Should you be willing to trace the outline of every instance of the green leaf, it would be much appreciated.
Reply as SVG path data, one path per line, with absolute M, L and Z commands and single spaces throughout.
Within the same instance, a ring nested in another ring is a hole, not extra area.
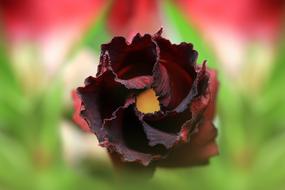
M 2 87 L 8 85 L 12 88 L 19 90 L 19 85 L 17 82 L 17 80 L 10 61 L 6 50 L 6 46 L 4 45 L 5 41 L 1 38 L 0 39 L 0 87 Z
M 0 37 L 0 90 L 1 88 L 0 97 L 0 130 L 5 128 L 6 129 L 10 126 L 18 123 L 18 120 L 15 119 L 15 116 L 17 116 L 25 112 L 27 107 L 27 103 L 24 98 L 21 89 L 19 82 L 18 84 L 18 79 L 13 69 L 12 64 L 10 60 L 4 44 L 4 40 Z
M 63 84 L 61 80 L 56 78 L 50 85 L 50 87 L 46 90 L 41 98 L 40 104 L 39 109 L 40 107 L 40 116 L 38 119 L 38 127 L 40 127 L 39 142 L 40 147 L 43 151 L 56 159 L 60 158 L 61 154 L 60 143 L 60 124 L 63 108 Z
M 265 142 L 256 156 L 256 159 L 253 164 L 253 169 L 251 177 L 252 185 L 252 189 L 283 189 L 285 184 L 284 185 L 285 177 L 285 150 L 283 145 L 285 144 L 285 131 L 276 136 L 270 141 Z
M 22 176 L 28 176 L 29 178 L 33 178 L 33 170 L 32 163 L 30 159 L 30 156 L 23 145 L 5 136 L 0 133 L 0 188 L 4 187 L 8 189 L 18 189 L 29 188 L 31 184 L 30 185 L 31 181 L 24 177 Z

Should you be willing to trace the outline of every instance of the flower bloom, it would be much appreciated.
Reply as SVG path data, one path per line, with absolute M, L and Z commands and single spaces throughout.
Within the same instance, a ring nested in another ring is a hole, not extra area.
M 1 21 L 3 22 L 3 29 L 10 39 L 15 40 L 24 39 L 28 38 L 29 39 L 37 40 L 48 37 L 56 32 L 58 36 L 58 31 L 65 31 L 73 30 L 81 32 L 88 26 L 94 17 L 96 18 L 104 4 L 104 0 L 40 0 L 42 1 L 34 0 L 0 0 Z
M 231 31 L 239 35 L 243 38 L 254 39 L 272 40 L 278 37 L 282 27 L 285 8 L 285 1 L 281 0 L 243 0 L 237 1 L 215 0 L 203 0 L 199 1 L 183 0 L 175 0 L 176 4 L 181 8 L 181 10 L 189 20 L 198 26 L 204 33 L 215 32 Z
M 146 33 L 143 37 L 138 33 L 129 44 L 123 37 L 114 37 L 110 43 L 101 45 L 102 51 L 96 77 L 88 77 L 85 81 L 85 86 L 77 88 L 73 93 L 75 110 L 74 119 L 84 130 L 94 133 L 97 137 L 100 145 L 106 148 L 114 162 L 118 165 L 134 165 L 143 168 L 155 168 L 155 166 L 176 167 L 198 165 L 207 163 L 210 157 L 219 153 L 215 141 L 217 131 L 212 122 L 214 117 L 215 109 L 215 101 L 218 83 L 215 72 L 206 68 L 206 64 L 196 65 L 198 53 L 194 50 L 192 44 L 183 42 L 177 46 L 161 36 L 162 30 L 152 36 Z
M 106 21 L 108 31 L 113 35 L 123 36 L 125 37 L 129 37 L 134 35 L 136 31 L 140 31 L 143 33 L 150 33 L 154 32 L 157 28 L 161 26 L 162 21 L 161 10 L 161 6 L 157 0 L 148 1 L 150 0 L 135 0 L 137 1 L 129 0 L 116 0 L 112 2 L 107 17 L 107 23 Z M 148 22 L 141 22 L 146 21 Z

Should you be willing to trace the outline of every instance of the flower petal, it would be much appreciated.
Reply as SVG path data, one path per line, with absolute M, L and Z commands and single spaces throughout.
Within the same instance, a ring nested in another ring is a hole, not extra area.
M 198 98 L 202 96 L 206 93 L 206 89 L 208 85 L 209 76 L 208 76 L 209 74 L 206 69 L 206 62 L 204 62 L 202 66 L 203 67 L 197 66 L 196 69 L 197 75 L 189 92 L 187 95 L 179 104 L 175 109 L 176 112 L 181 112 L 188 108 L 189 106 L 189 105 L 194 98 L 198 97 Z
M 121 83 L 121 84 L 125 85 L 126 88 L 131 89 L 141 89 L 148 88 L 152 85 L 153 81 L 153 77 L 151 76 L 140 76 L 127 80 L 115 79 L 116 81 Z
M 107 44 L 102 44 L 102 50 L 100 62 L 101 62 L 98 68 L 98 72 L 97 76 L 101 74 L 107 66 L 110 66 L 111 70 L 116 74 L 119 79 L 127 80 L 135 77 L 142 76 L 152 76 L 152 72 L 153 68 L 156 63 L 158 58 L 157 51 L 157 45 L 153 41 L 151 36 L 147 34 L 141 37 L 138 33 L 133 39 L 132 43 L 128 45 L 124 37 L 117 37 L 113 38 L 111 42 Z M 106 56 L 109 58 L 106 61 Z
M 171 90 L 169 76 L 167 71 L 165 67 L 160 63 L 159 63 L 155 65 L 153 73 L 153 78 L 154 82 L 152 85 L 152 87 L 155 91 L 161 106 L 162 107 L 166 107 L 169 105 L 171 98 Z
M 110 64 L 110 57 L 108 52 L 107 52 L 103 55 L 101 55 L 100 59 L 100 63 L 98 67 L 97 77 L 109 70 L 113 72 L 113 74 L 115 77 L 115 81 L 116 81 L 124 85 L 126 88 L 131 89 L 142 89 L 150 87 L 153 82 L 153 77 L 151 76 L 146 76 L 144 75 L 131 78 L 126 80 L 124 79 L 120 79 L 117 74 L 113 71 L 113 69 Z
M 80 97 L 82 101 L 84 108 L 81 112 L 81 116 L 87 121 L 93 132 L 95 132 L 100 142 L 103 140 L 105 133 L 102 129 L 102 124 L 105 119 L 112 118 L 115 111 L 125 104 L 127 99 L 132 93 L 132 91 L 128 90 L 125 86 L 115 81 L 115 76 L 111 71 L 107 71 L 100 76 L 96 78 L 90 77 L 85 80 L 85 87 L 80 87 L 77 89 L 77 93 Z M 113 96 L 114 93 L 117 96 Z
M 174 111 L 165 113 L 161 112 L 158 112 L 154 114 L 144 114 L 143 119 L 144 123 L 145 122 L 152 127 L 159 130 L 167 133 L 178 134 L 180 131 L 184 123 L 192 118 L 190 111 L 188 109 L 181 113 L 179 113 Z
M 91 132 L 91 131 L 86 120 L 83 119 L 80 115 L 81 110 L 82 102 L 78 95 L 76 91 L 74 91 L 76 90 L 72 91 L 72 95 L 74 106 L 75 111 L 73 115 L 73 119 L 83 130 L 87 132 Z
M 211 122 L 207 121 L 203 123 L 198 127 L 199 130 L 191 136 L 190 142 L 185 144 L 183 144 L 175 149 L 169 154 L 167 158 L 159 161 L 157 163 L 158 166 L 169 167 L 179 167 L 199 165 L 208 163 L 210 157 L 211 157 L 218 154 L 218 148 L 216 142 L 215 144 L 215 139 L 217 135 L 217 131 L 216 129 Z
M 205 113 L 205 119 L 212 121 L 214 118 L 216 110 L 215 111 L 216 105 L 216 98 L 219 84 L 217 79 L 216 72 L 212 70 L 209 70 L 210 75 L 209 76 L 209 82 L 208 86 L 210 94 L 210 100 L 209 104 Z
M 119 158 L 120 156 L 121 161 L 128 162 L 134 162 L 139 163 L 145 166 L 148 166 L 153 159 L 153 156 L 150 154 L 148 154 L 133 150 L 129 148 L 122 142 L 121 143 L 118 142 L 114 143 L 110 143 L 107 145 L 102 145 L 100 146 L 107 147 L 110 154 L 118 154 Z
M 160 30 L 154 37 L 154 39 L 158 45 L 160 50 L 160 58 L 159 62 L 165 67 L 168 74 L 170 84 L 170 88 L 169 88 L 171 100 L 167 106 L 168 111 L 169 110 L 173 109 L 186 97 L 190 90 L 193 82 L 196 77 L 196 73 L 195 69 L 196 61 L 198 54 L 194 49 L 193 51 L 193 45 L 188 43 L 182 43 L 178 45 L 169 43 L 171 42 L 165 39 L 160 36 L 161 32 Z
M 159 145 L 159 144 L 163 145 L 168 149 L 169 149 L 175 145 L 179 140 L 179 136 L 174 134 L 167 133 L 154 128 L 149 125 L 145 122 L 143 122 L 144 131 L 146 135 L 148 140 L 149 140 L 149 145 L 152 146 Z
M 122 161 L 133 162 L 138 162 L 146 166 L 149 165 L 152 160 L 156 160 L 161 157 L 162 153 L 164 153 L 166 149 L 161 146 L 157 146 L 151 147 L 148 144 L 148 140 L 143 130 L 143 127 L 141 122 L 135 113 L 133 105 L 126 108 L 120 108 L 116 113 L 116 117 L 105 122 L 104 128 L 108 134 L 105 139 L 104 143 L 101 143 L 102 146 L 107 147 L 110 153 L 114 152 L 120 155 Z
M 197 69 L 199 70 L 197 72 L 198 74 L 193 84 L 191 91 L 188 95 L 183 101 L 176 109 L 179 113 L 179 110 L 184 110 L 185 108 L 189 107 L 192 116 L 191 120 L 184 124 L 180 132 L 181 137 L 184 142 L 188 142 L 191 135 L 192 135 L 193 129 L 194 131 L 202 120 L 203 120 L 212 122 L 213 120 L 214 113 L 212 113 L 213 109 L 212 104 L 211 106 L 211 101 L 215 102 L 215 97 L 213 96 L 212 98 L 212 93 L 213 88 L 211 86 L 210 88 L 210 83 L 214 86 L 217 82 L 216 78 L 213 84 L 214 77 L 213 79 L 212 75 L 213 71 L 211 70 L 207 70 L 210 72 L 206 72 L 206 69 L 205 62 L 202 67 Z M 208 117 L 209 114 L 213 114 L 211 118 Z M 191 102 L 192 103 L 188 106 L 189 102 Z
M 130 175 L 130 172 L 133 172 L 140 173 L 140 177 L 143 177 L 141 176 L 148 178 L 152 177 L 155 170 L 155 165 L 150 163 L 150 164 L 146 166 L 141 164 L 137 162 L 128 162 L 122 161 L 121 156 L 121 155 L 115 152 L 109 152 L 109 155 L 113 164 L 115 169 L 117 170 L 119 175 L 121 176 L 122 174 L 122 172 L 126 171 L 127 173 L 125 174 Z

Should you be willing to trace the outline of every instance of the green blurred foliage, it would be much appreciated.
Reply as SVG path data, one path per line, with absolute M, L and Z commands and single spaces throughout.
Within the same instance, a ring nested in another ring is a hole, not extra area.
M 206 60 L 208 65 L 213 68 L 217 68 L 218 66 L 214 56 L 210 47 L 206 45 L 206 43 L 201 37 L 198 30 L 196 28 L 189 24 L 189 22 L 175 5 L 172 1 L 167 0 L 163 5 L 163 8 L 166 15 L 167 22 L 173 25 L 173 29 L 177 32 L 180 37 L 181 35 L 181 42 L 184 41 L 189 42 L 193 44 L 195 51 L 196 49 L 199 54 L 198 60 L 198 63 L 202 63 L 205 59 Z
M 64 162 L 59 132 L 59 126 L 63 116 L 63 97 L 62 78 L 59 74 L 51 81 L 46 89 L 42 91 L 25 94 L 20 82 L 15 73 L 6 52 L 3 39 L 0 48 L 0 149 L 0 189 L 103 189 L 191 189 L 250 190 L 255 189 L 266 190 L 270 189 L 279 190 L 285 189 L 285 96 L 282 92 L 285 80 L 285 36 L 282 36 L 270 76 L 259 92 L 254 96 L 248 95 L 238 88 L 223 69 L 217 62 L 216 57 L 193 26 L 189 24 L 179 10 L 173 5 L 172 1 L 164 1 L 163 8 L 168 22 L 181 36 L 181 40 L 193 43 L 199 54 L 199 62 L 207 60 L 209 66 L 218 70 L 220 83 L 218 103 L 218 114 L 216 124 L 219 130 L 218 142 L 220 149 L 220 155 L 212 159 L 210 165 L 203 167 L 176 169 L 158 169 L 151 181 L 142 181 L 135 176 L 128 176 L 127 180 L 121 180 L 114 175 L 112 168 L 104 163 L 85 160 L 82 164 L 76 167 L 70 167 Z M 106 10 L 101 15 L 84 37 L 76 50 L 87 46 L 99 54 L 100 44 L 109 41 L 110 37 L 106 30 L 105 22 L 106 16 Z

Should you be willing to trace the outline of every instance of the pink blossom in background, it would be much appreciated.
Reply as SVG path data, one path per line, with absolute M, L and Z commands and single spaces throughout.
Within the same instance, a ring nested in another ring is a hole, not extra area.
M 109 31 L 110 31 L 112 35 L 121 35 L 130 38 L 137 32 L 144 33 L 153 33 L 158 30 L 161 26 L 161 19 L 159 1 L 155 0 L 115 0 L 112 4 L 109 11 L 107 19 L 107 27 Z
M 44 36 L 48 35 L 48 33 L 57 30 L 64 30 L 66 26 L 68 28 L 72 27 L 74 29 L 79 30 L 86 26 L 93 18 L 97 16 L 105 1 L 101 0 L 33 0 L 0 0 L 0 8 L 2 15 L 4 30 L 7 34 L 9 38 L 15 39 L 24 38 L 40 38 Z
M 272 57 L 275 45 L 284 22 L 285 2 L 284 0 L 241 0 L 237 1 L 215 0 L 175 0 L 176 4 L 186 17 L 190 23 L 197 27 L 209 44 L 213 48 L 224 68 L 234 77 L 238 77 L 242 71 L 242 67 L 244 64 L 256 62 L 259 66 L 260 69 L 262 65 L 263 70 L 268 70 Z M 255 58 L 249 60 L 247 56 L 249 55 L 248 49 L 254 44 L 258 44 L 259 52 Z
M 51 75 L 56 72 L 61 64 L 65 61 L 65 57 L 75 42 L 80 39 L 83 33 L 92 22 L 95 19 L 100 15 L 107 1 L 101 0 L 0 0 L 0 8 L 3 24 L 3 30 L 15 55 L 21 54 L 22 50 L 27 54 L 31 54 L 35 53 L 32 60 L 27 61 L 43 65 L 46 70 L 47 75 Z M 26 45 L 35 47 L 36 52 L 27 52 Z
M 211 30 L 215 28 L 218 30 L 221 27 L 226 29 L 235 32 L 244 37 L 253 38 L 266 38 L 270 39 L 275 38 L 281 26 L 282 22 L 282 17 L 284 16 L 285 6 L 285 0 L 241 0 L 237 1 L 215 0 L 175 0 L 181 9 L 189 19 L 204 31 Z

